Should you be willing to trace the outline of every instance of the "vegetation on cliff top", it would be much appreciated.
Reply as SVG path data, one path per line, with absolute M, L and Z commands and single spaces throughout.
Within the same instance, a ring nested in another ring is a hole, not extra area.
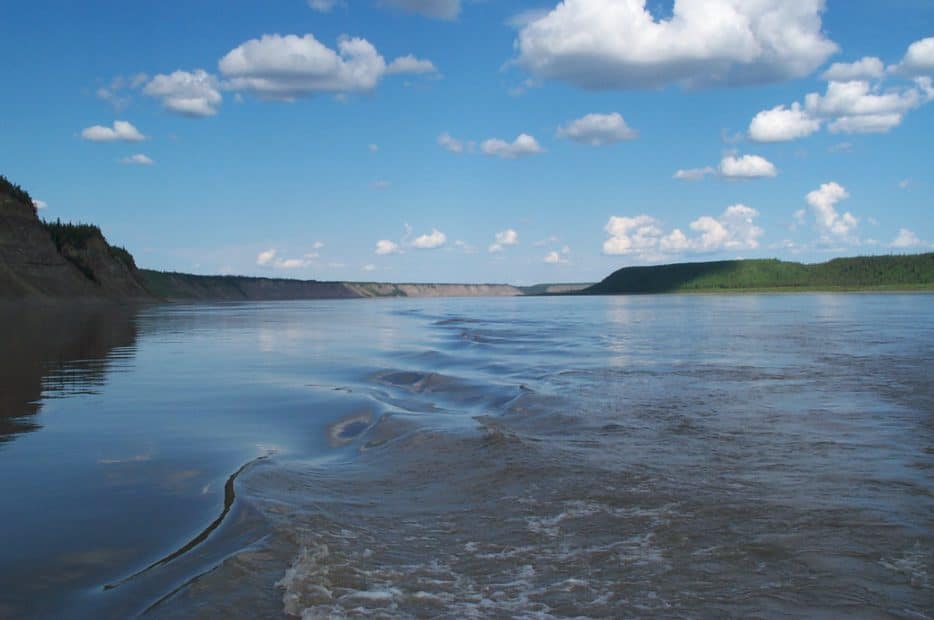
M 769 259 L 739 260 L 624 268 L 615 272 L 601 282 L 583 291 L 592 294 L 645 293 L 760 290 L 874 289 L 897 288 L 934 289 L 934 253 L 917 255 L 898 255 L 839 258 L 820 264 L 806 264 Z
M 35 213 L 36 211 L 36 207 L 33 200 L 27 191 L 20 186 L 10 181 L 4 176 L 0 174 L 0 193 L 4 193 L 16 200 L 31 207 Z
M 42 221 L 42 225 L 49 233 L 59 253 L 71 262 L 91 280 L 98 281 L 93 270 L 78 253 L 88 248 L 89 243 L 93 240 L 98 239 L 105 245 L 110 256 L 132 271 L 136 269 L 135 259 L 124 247 L 109 245 L 99 227 L 91 224 L 63 222 L 58 218 L 56 221 Z

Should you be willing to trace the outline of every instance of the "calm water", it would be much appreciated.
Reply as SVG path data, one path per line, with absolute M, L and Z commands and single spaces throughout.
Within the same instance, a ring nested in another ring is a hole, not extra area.
M 807 617 L 934 618 L 934 295 L 747 295 L 657 297 L 347 301 L 146 308 L 139 311 L 0 309 L 0 617 L 329 617 Z

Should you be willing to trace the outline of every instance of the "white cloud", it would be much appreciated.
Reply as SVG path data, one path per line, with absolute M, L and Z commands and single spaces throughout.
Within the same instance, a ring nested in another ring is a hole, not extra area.
M 219 62 L 220 71 L 227 79 L 225 86 L 231 89 L 249 91 L 265 99 L 289 100 L 322 92 L 344 94 L 372 91 L 386 74 L 424 72 L 431 62 L 408 56 L 397 59 L 388 65 L 372 44 L 363 38 L 339 37 L 336 51 L 324 45 L 309 33 L 303 36 L 268 34 L 258 39 L 249 40 L 227 53 Z
M 727 208 L 719 218 L 704 216 L 696 220 L 690 224 L 691 229 L 700 233 L 700 237 L 689 244 L 697 252 L 710 252 L 723 249 L 754 249 L 758 247 L 758 238 L 765 232 L 754 224 L 754 220 L 759 214 L 756 210 L 741 204 L 737 204 Z
M 373 185 L 374 189 L 387 189 L 391 187 L 391 182 L 382 179 L 374 181 Z
M 916 89 L 893 90 L 884 93 L 876 92 L 867 81 L 849 81 L 847 82 L 830 82 L 824 95 L 813 93 L 806 96 L 805 105 L 809 113 L 816 116 L 842 118 L 869 115 L 901 114 L 921 104 L 921 93 Z
M 410 54 L 405 56 L 397 58 L 388 65 L 386 72 L 388 75 L 401 74 L 411 74 L 416 75 L 434 73 L 438 71 L 435 66 L 430 60 L 420 59 Z
M 788 141 L 808 136 L 820 130 L 821 121 L 810 117 L 796 101 L 789 109 L 781 105 L 766 111 L 759 112 L 753 119 L 749 127 L 749 135 L 752 140 L 759 142 L 777 142 Z
M 850 196 L 846 189 L 834 181 L 824 184 L 818 189 L 807 194 L 806 199 L 815 216 L 815 223 L 821 235 L 822 242 L 829 243 L 844 241 L 851 242 L 858 242 L 853 235 L 858 225 L 858 219 L 849 212 L 841 214 L 836 210 L 836 205 Z
M 567 138 L 574 141 L 592 146 L 603 146 L 637 138 L 639 133 L 628 126 L 624 119 L 619 113 L 603 114 L 592 113 L 571 122 L 565 126 L 559 128 L 557 132 L 558 137 Z
M 910 45 L 903 60 L 894 68 L 899 74 L 910 76 L 934 76 L 934 37 L 929 37 L 915 42 Z
M 376 245 L 375 253 L 378 255 L 388 255 L 401 253 L 401 247 L 396 243 L 389 240 L 379 240 Z
M 157 75 L 143 88 L 143 93 L 149 96 L 161 99 L 164 107 L 171 112 L 190 117 L 206 117 L 216 115 L 223 98 L 219 90 L 220 86 L 216 77 L 201 69 L 191 72 L 179 70 L 167 75 L 163 74 Z
M 551 251 L 544 257 L 543 261 L 547 264 L 569 264 L 570 247 L 565 246 L 559 251 Z
M 897 186 L 901 189 L 908 189 L 911 185 L 911 179 L 907 178 L 898 182 Z
M 880 84 L 872 85 L 867 80 L 829 81 L 824 95 L 816 92 L 806 95 L 803 108 L 797 101 L 789 108 L 781 106 L 757 114 L 750 125 L 749 133 L 752 139 L 765 142 L 784 141 L 805 137 L 818 131 L 822 123 L 826 122 L 830 133 L 884 133 L 901 124 L 906 113 L 934 100 L 934 85 L 929 77 L 919 77 L 909 86 L 902 85 L 883 91 Z
M 701 181 L 705 176 L 716 174 L 717 171 L 712 167 L 708 166 L 707 167 L 690 169 L 678 169 L 673 176 L 674 179 L 688 181 Z
M 308 267 L 314 264 L 314 260 L 318 258 L 318 254 L 315 252 L 306 253 L 302 258 L 280 258 L 276 249 L 271 249 L 261 252 L 257 255 L 256 264 L 261 267 L 289 270 Z
M 132 96 L 129 94 L 124 94 L 128 90 L 138 88 L 148 80 L 147 74 L 143 73 L 139 73 L 129 76 L 117 76 L 113 78 L 107 86 L 100 87 L 95 91 L 98 98 L 111 104 L 116 111 L 120 112 L 128 107 L 132 101 Z
M 307 0 L 308 6 L 316 11 L 324 13 L 330 12 L 336 5 L 342 4 L 341 0 Z
M 96 95 L 98 98 L 111 104 L 116 112 L 121 112 L 128 107 L 132 100 L 131 96 L 121 96 L 117 90 L 107 87 L 101 87 L 96 90 Z
M 857 61 L 850 63 L 834 63 L 821 75 L 822 79 L 829 81 L 844 81 L 878 79 L 884 75 L 885 70 L 885 66 L 881 59 L 867 56 Z
M 489 246 L 488 251 L 492 253 L 503 251 L 504 247 L 511 246 L 518 244 L 518 233 L 513 229 L 506 229 L 495 234 L 494 243 Z
M 865 115 L 842 117 L 833 121 L 828 128 L 831 133 L 855 133 L 859 134 L 874 133 L 885 133 L 901 124 L 903 116 L 894 112 L 893 114 L 881 114 Z
M 530 20 L 520 31 L 515 45 L 518 52 L 517 63 L 536 76 L 566 81 L 587 89 L 619 89 L 656 88 L 671 84 L 695 87 L 773 82 L 808 75 L 823 63 L 838 47 L 822 33 L 821 15 L 825 0 L 758 0 L 754 1 L 722 0 L 675 0 L 671 18 L 656 20 L 647 8 L 645 0 L 564 0 L 546 15 Z
M 515 159 L 538 154 L 545 152 L 533 136 L 523 133 L 518 136 L 511 144 L 500 139 L 489 139 L 483 142 L 481 146 L 481 151 L 486 155 L 503 159 Z
M 437 140 L 438 144 L 450 152 L 458 154 L 462 153 L 464 150 L 464 146 L 463 142 L 454 138 L 446 132 L 440 135 Z
M 889 247 L 898 248 L 904 248 L 921 246 L 923 243 L 912 230 L 901 228 L 897 235 L 891 243 Z
M 270 249 L 259 253 L 256 260 L 256 264 L 259 266 L 267 266 L 271 264 L 275 258 L 277 253 L 275 249 Z
M 120 162 L 124 164 L 149 166 L 154 165 L 155 162 L 149 157 L 144 154 L 135 154 L 130 156 L 122 158 Z
M 130 122 L 118 120 L 114 122 L 112 127 L 106 127 L 97 125 L 84 129 L 81 134 L 81 137 L 86 140 L 96 142 L 112 142 L 119 141 L 136 142 L 145 140 L 145 136 L 136 129 Z
M 728 207 L 719 217 L 703 216 L 691 222 L 690 227 L 697 235 L 692 238 L 677 228 L 666 234 L 657 219 L 645 214 L 632 217 L 611 217 L 604 229 L 610 237 L 604 242 L 603 253 L 610 255 L 633 255 L 642 260 L 653 260 L 688 251 L 699 253 L 723 250 L 754 249 L 759 246 L 759 239 L 764 233 L 763 229 L 755 225 L 754 220 L 759 214 L 756 210 L 740 204 Z
M 373 264 L 366 264 L 360 269 L 365 272 L 373 272 L 377 269 L 375 265 Z
M 417 249 L 435 249 L 441 247 L 446 243 L 447 239 L 446 235 L 442 232 L 434 228 L 431 233 L 419 236 L 412 241 L 411 246 Z
M 309 265 L 309 261 L 304 259 L 291 258 L 293 259 L 283 259 L 276 262 L 275 267 L 281 269 L 295 269 L 305 267 Z
M 459 15 L 461 8 L 461 0 L 383 0 L 383 4 L 409 12 L 416 13 L 432 18 L 446 20 L 453 20 Z
M 48 208 L 48 204 L 45 201 L 37 199 L 33 199 L 33 203 L 34 207 L 38 210 L 43 210 Z
M 619 255 L 656 249 L 663 232 L 657 219 L 647 215 L 643 214 L 632 217 L 625 217 L 611 216 L 604 229 L 610 237 L 603 243 L 603 253 L 610 255 Z
M 373 143 L 368 145 L 368 150 L 372 153 L 374 153 L 379 152 L 380 148 L 378 144 Z
M 533 246 L 538 247 L 542 247 L 554 243 L 558 243 L 560 240 L 558 236 L 552 235 L 551 236 L 533 243 Z
M 720 164 L 719 169 L 720 174 L 726 178 L 743 178 L 747 179 L 773 177 L 777 176 L 777 169 L 773 164 L 761 156 L 755 155 L 750 155 L 736 156 L 730 155 L 723 158 Z

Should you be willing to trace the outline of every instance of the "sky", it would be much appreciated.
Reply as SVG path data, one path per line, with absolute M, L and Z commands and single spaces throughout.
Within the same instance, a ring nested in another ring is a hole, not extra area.
M 5 5 L 0 31 L 3 93 L 0 97 L 0 172 L 32 193 L 43 218 L 97 223 L 111 243 L 128 247 L 143 268 L 327 280 L 538 283 L 596 281 L 622 266 L 736 258 L 773 258 L 817 263 L 838 256 L 931 251 L 934 240 L 932 149 L 934 122 L 934 3 L 929 0 L 465 0 L 217 0 L 146 2 L 33 0 Z

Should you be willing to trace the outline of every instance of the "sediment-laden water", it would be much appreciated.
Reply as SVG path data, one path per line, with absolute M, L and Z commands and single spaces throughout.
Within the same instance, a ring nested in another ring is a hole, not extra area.
M 849 294 L 355 301 L 159 307 L 116 313 L 101 310 L 13 312 L 0 363 L 0 524 L 0 617 L 282 617 L 806 617 L 934 618 L 934 296 Z

